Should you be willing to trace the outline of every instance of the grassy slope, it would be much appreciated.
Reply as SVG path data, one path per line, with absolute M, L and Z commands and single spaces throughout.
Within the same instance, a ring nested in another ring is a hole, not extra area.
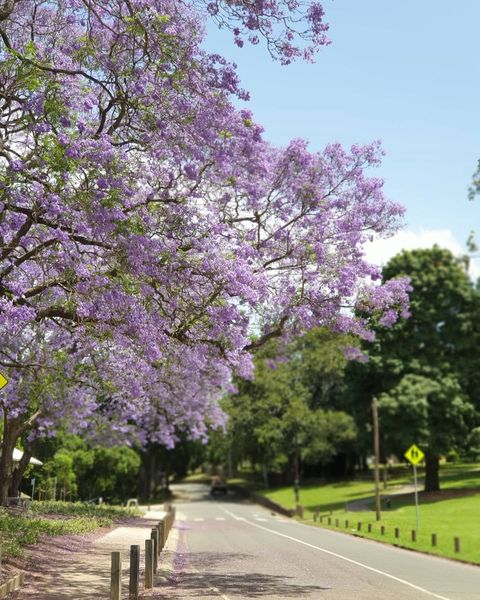
M 480 564 L 480 522 L 477 517 L 480 504 L 480 465 L 456 465 L 442 467 L 441 480 L 442 492 L 433 494 L 419 493 L 419 512 L 420 522 L 416 542 L 411 542 L 411 530 L 416 528 L 416 518 L 413 493 L 393 497 L 389 510 L 382 510 L 381 520 L 378 524 L 375 519 L 372 482 L 364 481 L 347 481 L 302 487 L 300 501 L 305 510 L 304 519 L 313 521 L 313 512 L 318 509 L 321 515 L 325 515 L 321 526 L 328 526 L 326 515 L 331 515 L 331 527 L 336 529 L 336 520 L 339 520 L 339 529 L 367 537 L 427 552 Z M 293 508 L 295 503 L 293 491 L 291 487 L 262 492 L 265 496 L 287 508 Z M 381 492 L 383 496 L 390 494 L 401 485 L 412 482 L 410 477 L 391 481 L 388 489 Z M 345 512 L 345 503 L 352 503 L 359 500 L 365 500 L 365 510 Z M 453 537 L 461 538 L 461 552 L 457 554 L 454 550 Z M 437 547 L 431 547 L 431 533 L 436 533 L 438 541 Z M 396 539 L 393 532 L 397 526 L 400 530 L 400 537 Z M 372 533 L 367 533 L 367 523 L 372 523 Z M 383 523 L 385 527 L 385 535 L 380 534 L 380 527 Z M 358 522 L 362 523 L 360 533 L 357 529 Z M 345 526 L 345 520 L 349 521 L 347 529 Z
M 114 521 L 139 515 L 139 511 L 117 507 L 89 505 L 78 503 L 50 502 L 33 502 L 29 511 L 23 515 L 11 515 L 4 509 L 0 509 L 0 544 L 2 551 L 2 557 L 17 556 L 22 556 L 24 546 L 37 543 L 41 535 L 56 536 L 89 533 L 101 527 L 111 526 Z

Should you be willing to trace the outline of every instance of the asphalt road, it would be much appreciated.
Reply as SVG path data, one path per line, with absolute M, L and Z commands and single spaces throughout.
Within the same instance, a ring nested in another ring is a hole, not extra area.
M 171 549 L 172 570 L 169 583 L 162 585 L 162 591 L 154 598 L 171 598 L 217 600 L 234 600 L 250 598 L 273 599 L 285 598 L 339 600 L 426 600 L 434 598 L 442 600 L 480 600 L 480 568 L 397 548 L 332 531 L 301 524 L 232 495 L 211 497 L 208 486 L 200 484 L 186 484 L 175 489 L 183 497 L 177 502 L 177 522 L 172 532 Z

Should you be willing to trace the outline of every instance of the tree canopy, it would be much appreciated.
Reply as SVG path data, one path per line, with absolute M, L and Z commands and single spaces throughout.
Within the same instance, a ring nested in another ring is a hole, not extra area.
M 0 4 L 0 95 L 2 102 L 0 161 L 0 366 L 9 374 L 10 388 L 0 399 L 5 423 L 0 471 L 2 503 L 12 474 L 11 451 L 20 435 L 27 441 L 39 435 L 54 435 L 59 426 L 118 443 L 124 439 L 173 445 L 181 429 L 195 439 L 206 435 L 208 425 L 223 422 L 217 400 L 231 384 L 232 375 L 252 376 L 252 350 L 269 339 L 320 326 L 371 338 L 367 313 L 392 324 L 407 305 L 406 281 L 394 280 L 378 285 L 381 271 L 364 260 L 363 242 L 391 234 L 403 209 L 383 197 L 381 180 L 366 175 L 366 170 L 379 163 L 382 152 L 377 143 L 345 150 L 336 143 L 312 154 L 303 140 L 295 140 L 281 150 L 263 141 L 262 130 L 249 111 L 234 109 L 233 97 L 246 98 L 232 65 L 219 55 L 206 53 L 201 46 L 206 14 L 231 27 L 236 41 L 263 35 L 273 56 L 286 63 L 300 55 L 308 59 L 327 41 L 322 7 L 317 4 L 243 2 L 198 4 L 171 0 L 54 0 L 50 2 L 7 0 Z M 347 310 L 362 306 L 362 318 Z
M 366 350 L 371 360 L 366 364 L 355 368 L 351 386 L 357 388 L 357 396 L 364 397 L 363 406 L 369 406 L 372 396 L 379 395 L 379 409 L 386 452 L 394 452 L 400 457 L 412 442 L 419 445 L 426 453 L 426 489 L 434 490 L 439 488 L 438 469 L 439 456 L 461 446 L 476 422 L 478 407 L 475 385 L 475 357 L 477 310 L 477 296 L 467 273 L 465 260 L 454 257 L 450 251 L 434 246 L 433 248 L 405 251 L 392 258 L 383 270 L 384 279 L 408 276 L 412 287 L 409 318 L 393 325 L 391 329 L 378 328 L 375 342 Z

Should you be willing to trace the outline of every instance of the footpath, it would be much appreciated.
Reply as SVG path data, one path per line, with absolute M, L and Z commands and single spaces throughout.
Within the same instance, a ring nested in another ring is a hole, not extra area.
M 143 590 L 144 554 L 144 540 L 150 538 L 150 531 L 166 514 L 161 506 L 152 506 L 144 516 L 114 528 L 107 533 L 103 532 L 85 536 L 67 536 L 63 538 L 55 538 L 31 549 L 27 557 L 25 585 L 9 597 L 13 600 L 110 600 L 110 585 L 111 551 L 120 551 L 122 558 L 122 581 L 123 595 L 128 598 L 129 563 L 130 545 L 140 545 L 140 571 Z M 159 570 L 155 576 L 155 582 L 168 574 L 168 566 L 163 564 L 166 556 L 172 554 L 169 548 L 172 544 L 172 530 L 159 562 Z

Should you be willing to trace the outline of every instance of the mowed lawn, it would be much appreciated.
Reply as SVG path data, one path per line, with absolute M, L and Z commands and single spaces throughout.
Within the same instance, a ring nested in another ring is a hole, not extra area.
M 402 476 L 390 482 L 386 490 L 382 489 L 382 503 L 381 520 L 376 522 L 373 482 L 356 480 L 303 486 L 300 491 L 300 503 L 304 509 L 304 520 L 319 526 L 326 527 L 365 537 L 459 560 L 480 564 L 480 465 L 442 465 L 441 476 L 441 491 L 436 493 L 419 492 L 419 529 L 416 528 L 416 513 L 413 492 L 396 495 L 404 486 L 413 484 L 412 477 Z M 287 508 L 294 508 L 295 501 L 292 487 L 261 491 L 262 495 Z M 454 542 L 456 536 L 460 542 L 460 551 L 456 552 Z M 432 546 L 432 534 L 436 534 L 436 545 Z M 313 514 L 318 511 L 319 519 L 315 523 Z M 416 540 L 412 541 L 412 530 L 416 530 Z M 371 531 L 367 531 L 370 523 Z

